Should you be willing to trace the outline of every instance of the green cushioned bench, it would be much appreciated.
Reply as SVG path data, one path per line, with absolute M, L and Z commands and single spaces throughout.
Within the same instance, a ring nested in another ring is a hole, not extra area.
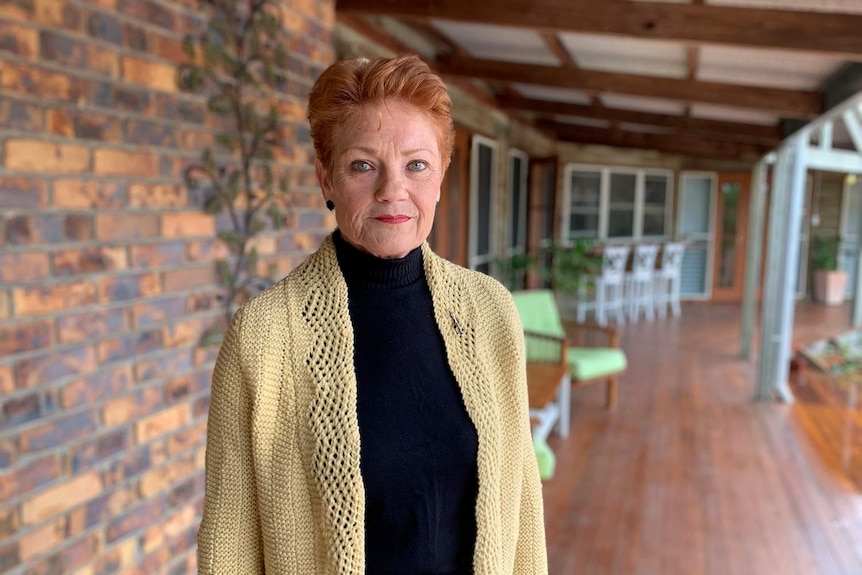
M 619 347 L 619 339 L 615 328 L 587 323 L 583 324 L 567 323 L 564 327 L 552 290 L 522 290 L 513 292 L 513 297 L 520 316 L 525 334 L 526 353 L 528 362 L 545 361 L 554 363 L 560 360 L 560 345 L 568 346 L 565 356 L 568 367 L 572 387 L 595 382 L 607 381 L 607 404 L 609 409 L 615 409 L 617 398 L 617 376 L 627 368 L 626 354 Z

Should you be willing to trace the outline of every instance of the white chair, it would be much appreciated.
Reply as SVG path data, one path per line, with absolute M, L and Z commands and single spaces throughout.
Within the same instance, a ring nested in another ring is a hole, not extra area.
M 600 325 L 605 326 L 611 313 L 616 317 L 617 324 L 625 324 L 624 310 L 625 306 L 624 287 L 626 265 L 630 251 L 629 246 L 605 246 L 602 253 L 602 267 L 599 275 L 585 279 L 580 288 L 578 300 L 576 306 L 577 320 L 580 324 L 586 321 L 586 312 L 591 309 L 595 311 L 596 322 Z M 591 283 L 593 289 L 588 292 L 586 283 Z M 592 292 L 594 299 L 590 300 L 587 295 Z
M 637 322 L 642 310 L 647 321 L 653 321 L 655 305 L 654 296 L 655 266 L 660 246 L 656 244 L 635 245 L 631 272 L 626 274 L 626 300 L 630 321 Z
M 685 247 L 684 243 L 677 242 L 663 244 L 662 255 L 660 268 L 656 271 L 654 287 L 655 291 L 655 306 L 660 318 L 665 318 L 667 313 L 667 306 L 670 305 L 674 317 L 681 315 L 680 299 L 681 268 Z

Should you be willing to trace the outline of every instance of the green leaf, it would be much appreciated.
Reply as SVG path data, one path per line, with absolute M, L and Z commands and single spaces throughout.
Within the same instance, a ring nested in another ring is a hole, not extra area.
M 210 347 L 220 345 L 224 339 L 224 332 L 220 325 L 213 325 L 206 330 L 199 341 L 199 347 Z
M 270 218 L 271 224 L 274 229 L 279 229 L 283 228 L 286 224 L 286 218 L 282 211 L 278 206 L 274 204 L 270 204 L 267 209 L 267 214 Z
M 236 151 L 239 143 L 239 138 L 237 132 L 226 131 L 217 133 L 215 139 L 216 143 L 223 149 L 232 152 Z
M 214 113 L 220 115 L 225 115 L 230 113 L 233 108 L 233 99 L 228 95 L 224 94 L 220 94 L 210 97 L 207 103 L 208 109 Z
M 195 56 L 195 39 L 191 34 L 186 34 L 183 39 L 182 47 L 184 54 L 192 60 Z
M 223 209 L 223 203 L 221 197 L 217 193 L 213 193 L 212 195 L 208 197 L 204 203 L 204 210 L 206 213 L 215 215 L 221 213 Z
M 217 234 L 218 239 L 224 243 L 233 253 L 237 253 L 244 242 L 243 237 L 233 230 L 225 230 L 227 231 L 222 231 Z
M 249 236 L 254 236 L 267 228 L 265 222 L 258 218 L 254 218 L 250 223 L 248 233 Z
M 248 274 L 253 275 L 256 273 L 256 269 L 258 261 L 258 254 L 257 249 L 253 247 L 247 255 L 244 267 Z
M 234 275 L 230 268 L 229 260 L 223 259 L 217 261 L 217 268 L 221 285 L 228 288 L 233 285 Z

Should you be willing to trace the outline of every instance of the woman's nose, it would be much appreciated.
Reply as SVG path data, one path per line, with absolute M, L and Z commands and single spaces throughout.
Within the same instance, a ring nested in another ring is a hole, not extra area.
M 376 193 L 376 199 L 381 202 L 396 201 L 407 197 L 407 189 L 406 180 L 403 174 L 397 170 L 384 170 L 381 177 L 378 182 L 378 187 Z

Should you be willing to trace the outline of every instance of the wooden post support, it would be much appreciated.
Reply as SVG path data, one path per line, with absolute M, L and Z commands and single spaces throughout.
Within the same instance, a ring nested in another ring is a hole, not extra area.
M 766 157 L 756 164 L 752 171 L 752 185 L 750 199 L 750 207 L 747 248 L 745 267 L 742 310 L 742 329 L 741 358 L 746 359 L 751 359 L 751 351 L 754 328 L 756 320 L 757 292 L 760 282 L 760 275 L 762 255 L 762 240 L 765 218 L 765 203 L 767 187 L 766 176 L 769 162 L 775 159 L 771 153 L 772 158 Z

